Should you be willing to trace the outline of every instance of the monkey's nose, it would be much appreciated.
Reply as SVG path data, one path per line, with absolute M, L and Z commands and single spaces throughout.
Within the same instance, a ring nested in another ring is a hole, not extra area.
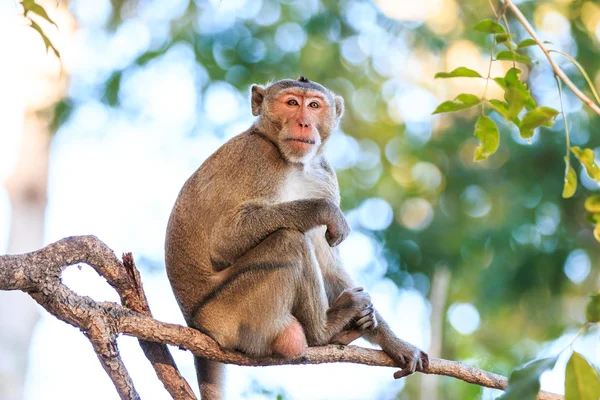
M 299 127 L 304 128 L 308 128 L 310 125 L 311 124 L 299 122 Z

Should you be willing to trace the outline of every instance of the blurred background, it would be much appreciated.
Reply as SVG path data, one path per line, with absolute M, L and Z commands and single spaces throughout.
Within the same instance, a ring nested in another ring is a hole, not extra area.
M 580 187 L 572 199 L 562 200 L 564 133 L 561 120 L 525 141 L 496 114 L 490 114 L 502 130 L 500 150 L 486 162 L 474 163 L 473 119 L 477 111 L 431 117 L 438 103 L 462 92 L 482 94 L 485 82 L 478 79 L 433 80 L 434 73 L 466 66 L 487 75 L 490 39 L 469 29 L 480 20 L 493 15 L 488 1 L 425 0 L 421 1 L 237 0 L 103 0 L 39 1 L 59 28 L 34 17 L 60 52 L 61 60 L 46 51 L 40 35 L 28 26 L 18 1 L 0 1 L 0 201 L 0 254 L 31 251 L 68 235 L 95 234 L 117 252 L 133 251 L 155 318 L 183 324 L 164 271 L 163 242 L 168 215 L 182 184 L 216 148 L 251 125 L 249 85 L 304 75 L 343 95 L 348 111 L 326 150 L 339 175 L 343 207 L 354 232 L 340 247 L 347 267 L 354 279 L 370 291 L 374 302 L 400 336 L 438 356 L 461 361 L 504 375 L 529 359 L 557 354 L 570 344 L 583 321 L 587 294 L 599 289 L 599 249 L 582 210 L 586 192 L 599 190 L 596 183 L 577 165 Z M 0 399 L 117 399 L 116 393 L 85 337 L 76 329 L 53 318 L 22 293 L 0 292 Z M 227 391 L 229 399 L 493 399 L 501 393 L 448 378 L 415 376 L 394 382 L 392 369 L 339 364 L 316 366 L 252 368 L 228 367 Z M 518 1 L 543 39 L 579 60 L 599 87 L 600 83 L 600 6 L 592 0 Z M 119 338 L 122 356 L 143 399 L 169 398 L 133 338 Z M 567 91 L 565 109 L 569 117 L 572 144 L 592 148 L 600 157 L 599 122 Z M 74 290 L 98 300 L 119 300 L 114 291 L 88 267 L 69 267 L 63 279 Z M 529 55 L 542 61 L 526 73 L 538 104 L 559 108 L 558 95 L 552 72 L 537 49 Z M 542 389 L 563 393 L 566 350 L 554 370 L 542 375 Z M 600 348 L 596 333 L 578 338 L 573 347 L 599 366 Z M 192 355 L 172 348 L 178 365 L 196 391 Z M 572 66 L 557 60 L 581 88 L 585 84 Z M 512 63 L 494 62 L 491 76 L 502 76 Z M 522 28 L 509 18 L 516 39 L 526 38 Z M 492 82 L 489 97 L 502 95 Z

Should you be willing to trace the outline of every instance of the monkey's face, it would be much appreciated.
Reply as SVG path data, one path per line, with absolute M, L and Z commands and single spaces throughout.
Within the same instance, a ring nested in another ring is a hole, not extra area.
M 281 127 L 277 140 L 280 150 L 287 159 L 293 162 L 301 162 L 311 158 L 320 148 L 325 137 L 329 135 L 326 122 L 331 119 L 331 112 L 329 103 L 323 94 L 312 90 L 288 89 L 278 93 L 271 106 L 272 112 L 278 117 Z
M 343 99 L 320 85 L 302 78 L 304 80 L 282 80 L 264 88 L 256 85 L 252 87 L 252 109 L 254 115 L 260 116 L 263 133 L 275 143 L 286 160 L 296 163 L 305 163 L 321 150 L 341 116 L 343 112 Z

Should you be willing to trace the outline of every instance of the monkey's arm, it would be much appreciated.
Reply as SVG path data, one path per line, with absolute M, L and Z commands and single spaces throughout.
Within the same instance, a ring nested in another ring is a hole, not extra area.
M 215 262 L 227 264 L 235 262 L 238 258 L 257 245 L 273 232 L 284 228 L 297 230 L 303 233 L 317 226 L 326 225 L 327 229 L 325 236 L 330 246 L 336 246 L 349 234 L 349 228 L 343 214 L 337 205 L 327 199 L 303 199 L 274 204 L 263 201 L 251 201 L 244 203 L 222 218 L 216 225 L 211 236 L 211 257 Z

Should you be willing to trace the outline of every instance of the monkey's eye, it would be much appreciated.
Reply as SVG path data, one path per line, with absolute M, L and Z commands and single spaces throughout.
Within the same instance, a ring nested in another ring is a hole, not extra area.
M 287 104 L 291 106 L 297 106 L 299 105 L 297 101 L 293 99 L 289 99 L 291 100 L 288 100 Z
M 315 102 L 311 102 L 309 105 L 309 107 L 317 109 L 315 108 L 319 108 L 319 103 Z

